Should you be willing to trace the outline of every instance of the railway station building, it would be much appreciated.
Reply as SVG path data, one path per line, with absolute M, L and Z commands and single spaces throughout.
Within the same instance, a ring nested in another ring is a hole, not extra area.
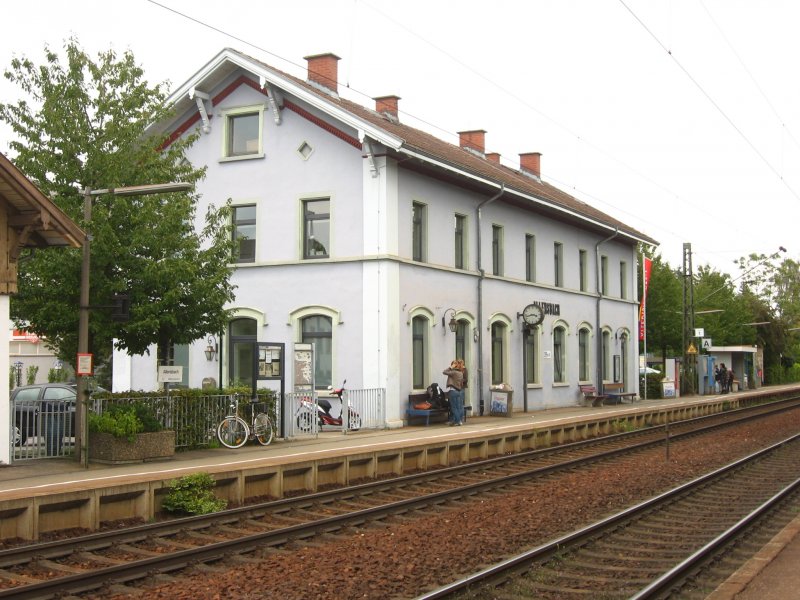
M 237 51 L 224 48 L 169 97 L 175 117 L 152 127 L 171 141 L 198 132 L 199 138 L 188 152 L 187 160 L 208 170 L 197 191 L 201 194 L 197 227 L 202 227 L 206 207 L 231 201 L 238 249 L 233 278 L 236 294 L 227 328 L 174 351 L 175 363 L 183 366 L 184 386 L 248 381 L 253 375 L 253 342 L 279 342 L 288 350 L 298 343 L 315 344 L 315 388 L 337 387 L 346 378 L 348 388 L 383 388 L 389 426 L 402 425 L 409 394 L 446 381 L 442 372 L 456 356 L 464 359 L 469 375 L 466 402 L 475 414 L 488 413 L 491 387 L 506 384 L 514 390 L 514 410 L 575 405 L 582 384 L 618 383 L 617 389 L 638 392 L 638 244 L 656 245 L 655 240 L 544 181 L 540 152 L 528 147 L 511 168 L 487 147 L 487 131 L 460 131 L 458 146 L 403 123 L 398 95 L 379 96 L 370 107 L 340 97 L 337 55 L 308 55 L 306 77 L 293 76 Z M 158 388 L 155 351 L 148 356 L 114 355 L 114 390 Z M 295 373 L 286 369 L 286 390 L 293 389 Z M 522 316 L 529 305 L 537 306 L 530 324 Z

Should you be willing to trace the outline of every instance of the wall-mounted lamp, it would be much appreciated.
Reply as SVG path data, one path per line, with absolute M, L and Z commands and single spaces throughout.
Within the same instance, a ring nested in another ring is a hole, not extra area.
M 455 309 L 451 308 L 447 308 L 442 317 L 442 326 L 444 327 L 446 323 L 446 316 L 448 312 L 452 312 L 452 316 L 447 324 L 451 332 L 456 333 L 458 324 L 455 318 Z
M 214 360 L 217 355 L 218 351 L 217 342 L 213 335 L 207 338 L 207 346 L 205 350 L 205 355 L 208 361 Z
M 477 327 L 476 327 L 474 328 L 473 329 L 473 340 L 476 344 L 479 340 L 479 332 Z

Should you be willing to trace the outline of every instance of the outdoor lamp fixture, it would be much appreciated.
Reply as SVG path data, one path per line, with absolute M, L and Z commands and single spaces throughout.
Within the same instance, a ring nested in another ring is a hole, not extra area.
M 208 362 L 212 361 L 216 357 L 217 353 L 217 344 L 216 339 L 212 336 L 207 337 L 207 346 L 205 350 L 205 355 Z
M 144 185 L 93 190 L 88 187 L 83 189 L 84 205 L 84 229 L 86 235 L 83 241 L 80 292 L 78 345 L 78 355 L 85 355 L 89 353 L 90 264 L 91 259 L 90 248 L 91 237 L 90 229 L 92 214 L 92 197 L 101 195 L 128 196 L 146 195 L 186 191 L 193 189 L 193 183 L 172 183 Z M 77 396 L 75 420 L 76 424 L 76 457 L 88 468 L 88 377 L 91 373 L 77 373 Z
M 452 312 L 452 316 L 447 324 L 451 332 L 456 333 L 458 324 L 455 318 L 455 309 L 451 308 L 447 308 L 442 317 L 442 326 L 444 327 L 446 323 L 446 316 L 448 312 Z

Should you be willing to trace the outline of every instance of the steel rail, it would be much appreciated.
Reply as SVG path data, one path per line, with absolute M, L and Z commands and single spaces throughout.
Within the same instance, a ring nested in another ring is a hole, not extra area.
M 735 539 L 743 534 L 757 521 L 776 509 L 775 508 L 800 489 L 800 478 L 799 478 L 776 494 L 707 544 L 636 594 L 631 596 L 629 600 L 648 600 L 659 597 L 670 590 L 678 586 L 697 570 L 698 566 L 705 563 Z
M 800 434 L 797 434 L 649 499 L 547 543 L 492 565 L 478 572 L 419 596 L 414 600 L 432 600 L 449 597 L 472 588 L 508 579 L 513 573 L 527 570 L 532 563 L 541 562 L 555 554 L 577 546 L 605 531 L 636 518 L 642 514 L 711 482 L 740 468 L 753 464 L 787 445 L 800 441 Z M 800 479 L 795 481 L 707 545 L 654 582 L 652 594 L 661 592 L 687 573 L 699 561 L 715 551 L 737 531 L 750 524 L 757 517 L 766 511 L 780 500 L 797 489 Z M 648 595 L 641 598 L 651 598 L 656 596 Z
M 444 503 L 490 490 L 515 484 L 531 478 L 664 443 L 662 438 L 586 456 L 462 486 L 452 490 L 447 490 L 297 525 L 177 552 L 170 555 L 155 557 L 106 568 L 87 574 L 72 575 L 45 582 L 0 591 L 0 597 L 40 597 L 65 591 L 82 592 L 110 582 L 130 581 L 156 571 L 168 572 L 199 562 L 212 562 L 235 552 L 247 552 L 257 547 L 279 545 L 289 540 L 309 537 L 319 532 L 328 532 L 363 523 L 370 520 Z M 252 507 L 241 507 L 210 516 L 190 517 L 164 523 L 145 525 L 119 532 L 105 532 L 72 539 L 0 551 L 0 566 L 23 563 L 41 558 L 55 558 L 70 554 L 76 550 L 95 550 L 119 544 L 140 541 L 149 537 L 207 528 L 211 523 L 227 524 L 259 516 L 269 510 L 308 508 L 321 501 L 331 502 L 336 498 L 357 496 L 391 489 L 436 476 L 456 474 L 465 470 L 486 469 L 487 463 L 494 465 L 508 462 L 508 457 L 498 457 L 506 460 L 493 459 L 377 482 L 371 482 L 343 490 L 331 490 L 297 498 L 283 499 Z M 677 439 L 764 416 L 758 414 L 674 435 Z M 586 444 L 579 442 L 545 450 L 556 452 Z M 543 453 L 540 449 L 529 453 Z M 625 433 L 614 437 L 624 438 Z

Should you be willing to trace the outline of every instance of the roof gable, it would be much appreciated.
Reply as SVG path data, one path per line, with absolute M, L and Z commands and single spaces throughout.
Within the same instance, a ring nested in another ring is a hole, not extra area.
M 0 201 L 7 213 L 9 225 L 18 232 L 16 247 L 10 249 L 11 258 L 15 258 L 20 248 L 25 247 L 69 246 L 80 247 L 85 236 L 83 231 L 60 209 L 47 197 L 18 169 L 4 155 L 0 153 Z
M 335 92 L 283 72 L 241 52 L 226 47 L 171 95 L 168 101 L 180 115 L 191 109 L 195 102 L 193 97 L 197 91 L 207 91 L 219 85 L 234 72 L 240 69 L 251 76 L 235 79 L 237 85 L 250 85 L 266 94 L 268 89 L 276 88 L 283 94 L 295 97 L 334 120 L 357 132 L 359 144 L 369 138 L 381 144 L 394 153 L 418 160 L 427 168 L 444 171 L 470 185 L 482 187 L 489 193 L 503 192 L 504 198 L 513 200 L 515 204 L 532 209 L 539 209 L 563 219 L 581 221 L 600 231 L 615 232 L 624 240 L 657 245 L 655 240 L 537 177 L 512 169 L 472 151 L 449 143 L 425 132 L 399 122 L 395 115 L 381 113 L 340 97 Z M 181 134 L 200 119 L 194 116 L 173 130 L 173 137 Z M 282 106 L 295 110 L 300 106 L 284 98 Z M 170 124 L 155 124 L 156 131 L 166 132 Z

